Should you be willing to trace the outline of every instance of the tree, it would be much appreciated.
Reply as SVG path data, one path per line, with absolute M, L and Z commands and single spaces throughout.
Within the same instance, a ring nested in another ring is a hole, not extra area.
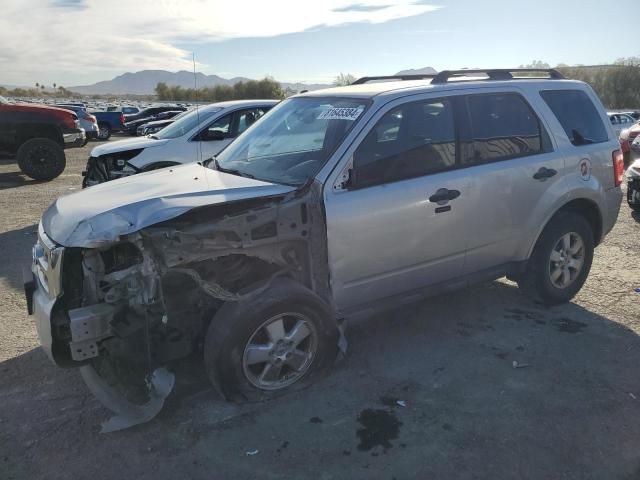
M 534 60 L 530 63 L 525 65 L 520 65 L 519 68 L 544 69 L 548 69 L 551 68 L 549 64 L 540 60 Z
M 346 74 L 342 73 L 339 73 L 334 80 L 333 84 L 336 86 L 347 86 L 352 84 L 356 79 L 357 78 L 353 75 L 348 73 Z
M 56 89 L 56 83 L 53 83 L 53 89 Z
M 39 82 L 36 82 L 35 84 L 36 88 L 39 88 L 40 86 Z

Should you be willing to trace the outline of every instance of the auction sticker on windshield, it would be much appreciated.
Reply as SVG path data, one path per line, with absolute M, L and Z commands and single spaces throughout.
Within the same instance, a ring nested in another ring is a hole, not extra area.
M 355 121 L 360 115 L 364 109 L 363 107 L 333 107 L 321 113 L 316 119 L 329 120 L 342 120 Z

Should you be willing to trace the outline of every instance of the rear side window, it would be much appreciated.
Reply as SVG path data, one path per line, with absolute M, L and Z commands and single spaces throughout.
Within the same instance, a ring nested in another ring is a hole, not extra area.
M 466 98 L 469 120 L 470 131 L 463 135 L 461 147 L 463 151 L 463 163 L 468 164 L 473 164 L 490 162 L 537 154 L 544 151 L 543 143 L 543 137 L 539 120 L 531 108 L 520 95 L 512 93 L 502 94 L 471 95 Z
M 448 99 L 439 99 L 405 104 L 386 113 L 370 131 L 354 153 L 354 165 L 356 187 L 372 186 L 422 176 L 447 170 L 455 167 L 455 128 L 452 102 Z
M 607 131 L 595 106 L 587 94 L 580 90 L 549 90 L 540 92 L 542 97 L 559 121 L 572 144 L 577 146 L 604 142 L 608 140 Z

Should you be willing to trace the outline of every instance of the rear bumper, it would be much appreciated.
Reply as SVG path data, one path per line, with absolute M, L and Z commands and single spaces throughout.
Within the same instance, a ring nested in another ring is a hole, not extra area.
M 77 129 L 73 129 L 67 130 L 63 132 L 64 148 L 74 148 L 81 147 L 85 142 L 86 138 L 86 134 L 84 129 L 81 128 Z
M 606 202 L 607 208 L 606 215 L 603 219 L 603 238 L 612 230 L 617 220 L 621 205 L 623 195 L 622 190 L 618 185 L 618 187 L 612 188 L 606 191 Z

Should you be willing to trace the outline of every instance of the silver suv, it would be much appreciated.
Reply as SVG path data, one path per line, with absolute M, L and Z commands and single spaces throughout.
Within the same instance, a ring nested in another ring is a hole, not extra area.
M 595 247 L 614 226 L 620 205 L 623 162 L 620 147 L 600 101 L 588 84 L 563 79 L 557 71 L 484 70 L 442 72 L 435 76 L 376 77 L 360 79 L 353 86 L 310 92 L 283 101 L 211 161 L 174 167 L 102 184 L 58 199 L 43 216 L 26 291 L 44 349 L 59 366 L 79 366 L 90 389 L 120 417 L 107 428 L 117 428 L 149 419 L 160 409 L 175 380 L 167 365 L 192 353 L 201 352 L 211 381 L 227 399 L 261 399 L 307 383 L 331 365 L 344 343 L 339 321 L 506 275 L 530 295 L 548 304 L 567 302 L 579 291 L 589 272 Z

